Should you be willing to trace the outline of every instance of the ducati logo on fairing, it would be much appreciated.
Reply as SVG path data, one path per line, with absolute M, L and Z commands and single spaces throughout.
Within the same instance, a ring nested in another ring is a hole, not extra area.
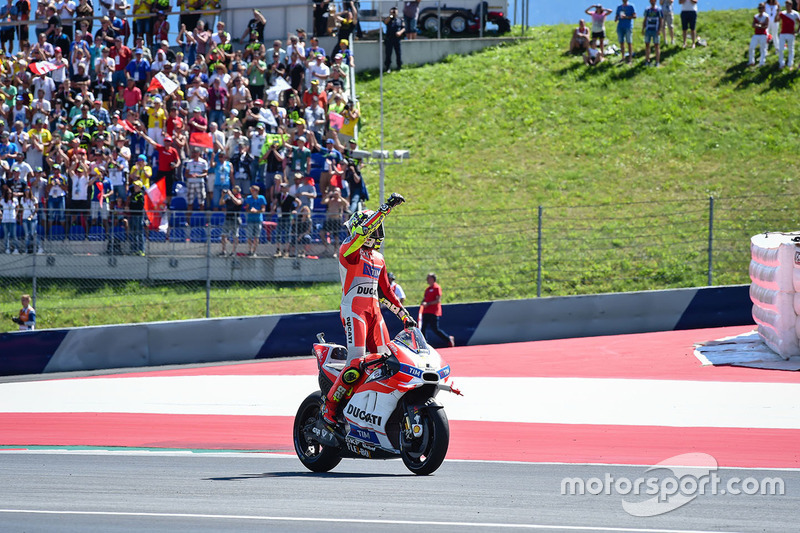
M 374 414 L 368 413 L 352 405 L 348 405 L 346 412 L 353 417 L 368 423 L 380 426 L 381 424 L 382 417 Z

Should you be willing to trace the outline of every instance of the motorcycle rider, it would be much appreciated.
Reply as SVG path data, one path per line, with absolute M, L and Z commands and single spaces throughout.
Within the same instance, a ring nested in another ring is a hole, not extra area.
M 337 435 L 337 416 L 341 401 L 351 396 L 365 379 L 364 364 L 375 360 L 388 351 L 386 345 L 390 338 L 381 314 L 379 302 L 383 302 L 403 323 L 405 328 L 416 327 L 416 322 L 391 290 L 383 255 L 378 251 L 384 239 L 383 220 L 392 209 L 406 200 L 395 192 L 377 212 L 369 210 L 355 212 L 345 224 L 351 234 L 341 245 L 338 252 L 340 276 L 342 283 L 342 298 L 340 314 L 347 338 L 347 364 L 329 390 L 316 425 L 317 435 L 323 445 L 335 446 L 338 442 Z

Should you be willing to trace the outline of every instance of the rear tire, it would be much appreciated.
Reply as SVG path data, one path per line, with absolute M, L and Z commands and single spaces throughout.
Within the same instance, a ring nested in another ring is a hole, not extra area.
M 509 20 L 505 18 L 504 18 L 498 22 L 498 34 L 504 34 L 510 32 L 511 28 L 511 25 Z
M 452 34 L 458 36 L 464 35 L 467 31 L 469 26 L 469 22 L 465 16 L 461 13 L 457 12 L 448 19 L 447 24 Z
M 438 16 L 434 13 L 429 13 L 422 16 L 419 22 L 419 26 L 422 33 L 436 35 L 438 32 L 439 21 Z
M 314 472 L 327 472 L 337 466 L 341 460 L 338 451 L 334 448 L 326 447 L 316 441 L 306 437 L 305 428 L 314 425 L 319 414 L 322 397 L 321 391 L 316 391 L 308 396 L 301 404 L 295 417 L 293 428 L 293 438 L 296 454 L 305 467 Z
M 423 427 L 423 436 L 401 444 L 401 456 L 404 463 L 411 472 L 418 475 L 429 475 L 438 469 L 444 460 L 449 446 L 449 423 L 443 408 L 429 408 L 421 411 L 420 423 Z M 404 440 L 403 432 L 401 428 L 401 440 Z

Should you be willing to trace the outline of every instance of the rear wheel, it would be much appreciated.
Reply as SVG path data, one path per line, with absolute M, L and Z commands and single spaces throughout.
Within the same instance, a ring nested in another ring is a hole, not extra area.
M 319 414 L 322 397 L 321 391 L 316 391 L 308 396 L 301 404 L 295 417 L 293 429 L 293 438 L 296 454 L 305 467 L 314 472 L 325 472 L 329 471 L 338 465 L 341 459 L 336 449 L 324 446 L 313 439 L 310 430 L 314 425 Z
M 423 33 L 436 34 L 438 33 L 439 20 L 437 15 L 434 13 L 429 13 L 422 16 L 420 20 L 419 25 Z
M 447 417 L 442 408 L 429 408 L 421 411 L 419 423 L 422 427 L 422 436 L 406 441 L 401 427 L 401 456 L 404 463 L 411 472 L 418 475 L 428 475 L 437 470 L 444 460 L 449 446 L 449 425 Z
M 448 19 L 447 24 L 452 34 L 457 35 L 462 35 L 467 31 L 468 27 L 468 21 L 465 15 L 461 13 L 456 13 Z
M 511 29 L 511 25 L 509 20 L 505 18 L 503 18 L 497 23 L 498 27 L 498 34 L 503 34 L 508 33 Z

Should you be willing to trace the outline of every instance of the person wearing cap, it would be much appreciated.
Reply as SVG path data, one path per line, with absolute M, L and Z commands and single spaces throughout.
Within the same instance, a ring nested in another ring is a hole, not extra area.
M 15 143 L 9 141 L 10 133 L 4 130 L 0 135 L 0 160 L 6 161 L 10 166 L 15 162 L 16 158 L 15 154 L 21 150 Z
M 129 225 L 131 237 L 130 242 L 130 253 L 134 255 L 145 255 L 144 248 L 145 211 L 145 190 L 144 183 L 139 180 L 134 180 L 130 188 L 128 196 Z
M 169 8 L 164 9 L 159 7 L 153 22 L 152 32 L 148 35 L 149 43 L 151 47 L 157 43 L 159 43 L 163 40 L 168 40 L 170 28 L 170 24 L 167 18 L 167 12 Z M 155 0 L 156 4 L 157 3 L 163 0 Z
M 184 175 L 187 186 L 187 202 L 189 211 L 193 210 L 195 201 L 197 201 L 200 209 L 204 209 L 207 196 L 206 191 L 207 179 L 209 172 L 209 164 L 207 160 L 201 156 L 201 148 L 194 145 L 191 149 L 191 158 L 184 163 Z
M 125 84 L 126 78 L 126 69 L 133 56 L 131 49 L 124 45 L 120 36 L 114 37 L 113 45 L 110 50 L 109 55 L 111 59 L 115 61 L 115 69 L 113 77 L 113 85 L 117 87 L 121 84 Z
M 391 63 L 392 53 L 394 52 L 396 60 L 397 70 L 402 69 L 401 49 L 400 45 L 406 30 L 404 20 L 398 16 L 397 8 L 393 6 L 390 9 L 389 16 L 383 19 L 385 25 L 384 52 L 384 71 L 391 72 Z
M 108 16 L 112 26 L 116 34 L 122 36 L 124 45 L 125 43 L 126 45 L 131 34 L 130 26 L 125 18 L 117 17 L 116 14 L 119 13 L 125 15 L 130 6 L 125 0 L 117 0 L 116 5 L 108 9 Z
M 308 107 L 312 105 L 314 95 L 319 99 L 319 104 L 322 108 L 327 109 L 328 101 L 327 93 L 322 89 L 318 80 L 313 80 L 310 84 L 310 90 L 304 93 L 302 99 L 304 107 Z
M 147 134 L 158 144 L 163 144 L 163 135 L 167 118 L 167 114 L 163 107 L 161 96 L 157 95 L 150 100 L 150 104 L 147 105 L 145 109 L 148 121 L 148 127 Z
M 311 150 L 305 146 L 307 140 L 305 136 L 298 136 L 293 144 L 286 147 L 291 151 L 289 163 L 286 168 L 287 173 L 300 173 L 305 176 L 309 171 L 311 163 Z
M 129 172 L 129 181 L 140 181 L 145 188 L 149 188 L 153 174 L 153 169 L 148 163 L 148 157 L 144 154 L 140 154 L 137 158 L 136 162 Z
M 320 86 L 324 86 L 330 74 L 330 68 L 325 63 L 325 55 L 317 54 L 313 61 L 309 61 L 308 71 L 310 75 L 308 88 L 310 89 L 311 81 L 319 81 Z
M 233 170 L 233 174 L 236 184 L 240 186 L 242 190 L 249 190 L 250 185 L 254 182 L 253 170 L 254 166 L 254 159 L 251 155 L 245 138 L 243 136 L 240 141 L 235 144 L 236 151 L 231 158 L 231 162 Z M 234 136 L 234 143 L 236 137 Z
M 325 49 L 319 45 L 319 42 L 316 36 L 312 36 L 309 42 L 309 45 L 305 47 L 305 57 L 307 60 L 314 59 L 318 55 L 327 56 Z
M 246 214 L 246 223 L 248 247 L 248 255 L 252 257 L 256 257 L 257 248 L 262 228 L 262 224 L 268 203 L 266 199 L 260 192 L 260 187 L 254 184 L 249 187 L 250 193 L 243 201 L 243 209 Z
M 324 108 L 319 105 L 319 97 L 315 94 L 312 98 L 312 104 L 305 109 L 304 118 L 309 131 L 314 134 L 318 142 L 322 142 L 323 137 L 327 120 L 327 115 Z
M 406 297 L 404 290 L 396 280 L 396 276 L 392 272 L 388 272 L 389 285 L 390 289 L 395 295 L 401 303 L 404 305 Z
M 133 79 L 137 87 L 144 93 L 149 83 L 151 75 L 151 67 L 149 62 L 142 57 L 143 51 L 140 47 L 134 50 L 134 60 L 128 63 L 126 67 L 126 75 L 129 79 Z
M 208 122 L 203 113 L 203 107 L 199 106 L 194 107 L 192 116 L 188 119 L 187 123 L 190 134 L 193 133 L 205 133 L 208 129 Z
M 44 166 L 44 155 L 47 148 L 50 144 L 52 140 L 52 136 L 50 131 L 44 127 L 44 121 L 40 118 L 34 121 L 34 127 L 28 132 L 28 136 L 30 144 L 29 148 L 26 152 L 26 158 L 29 164 L 35 168 Z
M 252 161 L 251 175 L 254 183 L 262 184 L 263 170 L 263 166 L 261 161 L 262 149 L 266 142 L 267 137 L 265 127 L 263 122 L 259 122 L 256 127 L 255 131 L 249 136 L 249 151 Z

